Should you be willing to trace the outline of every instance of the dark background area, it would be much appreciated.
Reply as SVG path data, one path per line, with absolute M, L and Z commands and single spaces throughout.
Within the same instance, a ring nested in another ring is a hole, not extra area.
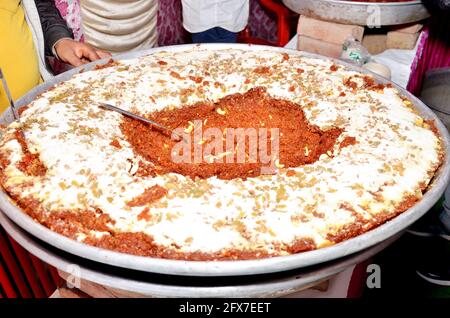
M 376 298 L 380 299 L 391 298 L 424 298 L 439 297 L 450 298 L 450 286 L 441 286 L 427 282 L 416 273 L 417 270 L 430 271 L 450 271 L 450 242 L 440 237 L 421 237 L 413 235 L 409 233 L 405 233 L 400 239 L 378 254 L 373 259 L 372 263 L 380 265 L 381 271 L 381 288 L 377 289 L 370 289 L 366 287 L 363 293 L 363 298 Z M 442 200 L 420 220 L 418 222 L 424 223 L 429 222 L 442 211 Z

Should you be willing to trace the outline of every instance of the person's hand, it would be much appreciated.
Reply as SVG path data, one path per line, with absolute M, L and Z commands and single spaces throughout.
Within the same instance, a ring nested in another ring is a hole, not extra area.
M 72 40 L 73 39 L 61 39 L 55 44 L 54 48 L 56 53 L 60 60 L 71 65 L 76 67 L 86 63 L 111 56 L 111 54 L 94 48 L 88 44 Z

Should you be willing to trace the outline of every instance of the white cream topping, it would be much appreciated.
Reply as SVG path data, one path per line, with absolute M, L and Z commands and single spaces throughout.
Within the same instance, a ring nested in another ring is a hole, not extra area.
M 393 87 L 378 91 L 361 88 L 354 92 L 343 84 L 344 79 L 359 74 L 341 67 L 335 73 L 330 70 L 331 62 L 291 55 L 287 61 L 283 55 L 269 51 L 217 50 L 194 49 L 186 52 L 161 52 L 137 59 L 123 61 L 114 66 L 78 74 L 36 99 L 22 115 L 27 141 L 32 152 L 37 152 L 48 171 L 44 177 L 28 177 L 15 166 L 23 157 L 18 141 L 4 139 L 0 146 L 0 152 L 6 154 L 11 163 L 5 170 L 6 186 L 23 197 L 30 196 L 40 200 L 47 211 L 99 208 L 116 222 L 108 226 L 115 231 L 143 232 L 153 237 L 155 242 L 165 247 L 176 246 L 180 252 L 218 252 L 224 249 L 260 249 L 279 255 L 278 245 L 289 245 L 296 239 L 312 239 L 318 247 L 331 244 L 328 235 L 337 233 L 340 227 L 356 223 L 355 214 L 370 222 L 373 215 L 394 213 L 398 204 L 409 195 L 418 195 L 419 183 L 427 185 L 439 160 L 440 140 L 406 104 Z M 96 101 L 103 101 L 143 114 L 170 107 L 177 107 L 206 99 L 214 101 L 232 93 L 243 93 L 256 86 L 263 86 L 271 96 L 290 100 L 301 105 L 309 121 L 322 128 L 339 127 L 344 129 L 339 142 L 347 136 L 355 137 L 358 143 L 340 149 L 337 142 L 331 158 L 325 154 L 314 164 L 295 168 L 296 175 L 288 178 L 283 170 L 281 174 L 247 179 L 221 180 L 214 177 L 205 180 L 193 181 L 187 177 L 173 173 L 152 178 L 133 176 L 139 161 L 144 159 L 134 154 L 120 130 L 121 115 L 98 108 Z M 146 206 L 131 207 L 126 204 L 146 189 L 157 184 L 169 190 L 168 196 L 148 206 L 152 220 L 137 219 Z M 271 67 L 269 74 L 254 73 L 255 67 Z M 197 83 L 188 76 L 199 77 L 210 85 Z M 109 145 L 114 138 L 120 141 L 121 149 Z M 6 136 L 16 128 L 14 124 L 7 128 Z M 96 238 L 108 234 L 103 232 L 90 234 Z M 77 239 L 84 240 L 87 236 L 80 232 Z M 363 85 L 362 79 L 356 78 L 358 85 Z

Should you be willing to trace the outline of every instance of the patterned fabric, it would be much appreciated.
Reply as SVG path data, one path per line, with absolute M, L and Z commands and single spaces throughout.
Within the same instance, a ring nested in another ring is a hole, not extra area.
M 182 23 L 182 11 L 181 0 L 159 0 L 159 6 L 157 27 L 158 33 L 158 45 L 161 46 L 173 45 L 189 43 L 191 42 L 190 36 L 188 32 L 184 30 Z
M 411 67 L 411 74 L 407 88 L 411 92 L 417 96 L 420 92 L 424 76 L 427 71 L 435 68 L 446 67 L 450 66 L 450 12 L 442 13 L 432 16 L 429 25 L 424 30 L 415 59 Z
M 250 32 L 252 37 L 258 38 L 273 42 L 277 41 L 277 25 L 276 16 L 272 13 L 262 7 L 258 0 L 250 0 L 250 9 L 249 24 Z
M 62 16 L 66 21 L 67 25 L 72 29 L 74 35 L 74 39 L 80 41 L 85 41 L 82 32 L 82 25 L 81 20 L 80 5 L 79 0 L 55 0 L 55 4 Z

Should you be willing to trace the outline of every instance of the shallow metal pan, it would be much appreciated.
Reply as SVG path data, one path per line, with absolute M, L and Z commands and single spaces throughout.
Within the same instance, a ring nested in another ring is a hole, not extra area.
M 307 16 L 323 20 L 346 24 L 357 25 L 396 25 L 417 22 L 431 16 L 422 1 L 418 0 L 404 2 L 378 3 L 345 1 L 335 0 L 283 0 L 283 3 L 294 12 Z
M 364 234 L 329 247 L 287 256 L 269 258 L 256 260 L 236 261 L 189 261 L 171 260 L 130 255 L 87 245 L 70 239 L 52 231 L 35 221 L 16 206 L 4 191 L 0 191 L 0 209 L 13 221 L 32 235 L 58 248 L 81 257 L 110 265 L 155 273 L 192 276 L 233 276 L 272 273 L 301 268 L 322 263 L 344 257 L 363 250 L 380 243 L 404 230 L 429 210 L 440 198 L 450 178 L 450 160 L 449 156 L 450 142 L 450 137 L 445 127 L 433 112 L 418 99 L 397 85 L 393 84 L 399 91 L 410 99 L 424 118 L 435 120 L 437 128 L 443 139 L 443 143 L 446 153 L 445 161 L 433 179 L 428 191 L 416 205 L 390 221 Z M 161 51 L 181 51 L 195 49 L 207 49 L 212 50 L 228 48 L 235 48 L 254 51 L 269 50 L 323 59 L 330 59 L 318 55 L 280 48 L 239 44 L 206 44 L 204 45 L 185 45 L 166 47 L 122 54 L 115 57 L 115 60 L 133 58 Z M 68 79 L 83 68 L 87 70 L 92 69 L 95 65 L 105 63 L 104 59 L 60 75 L 32 90 L 17 102 L 18 107 L 26 105 L 38 95 L 56 84 Z M 356 67 L 335 59 L 334 63 L 346 66 L 361 73 L 372 74 L 379 83 L 391 83 L 385 79 L 361 68 Z M 14 119 L 9 109 L 0 119 L 0 124 L 8 124 Z
M 303 269 L 273 274 L 231 277 L 193 277 L 158 275 L 131 270 L 126 270 L 86 260 L 68 253 L 63 252 L 46 243 L 39 240 L 27 233 L 0 212 L 0 223 L 13 238 L 28 251 L 42 260 L 62 271 L 73 273 L 74 265 L 77 265 L 79 278 L 108 287 L 149 297 L 237 297 L 283 297 L 311 287 L 351 267 L 368 259 L 385 248 L 398 238 L 399 234 L 377 245 L 339 260 Z

